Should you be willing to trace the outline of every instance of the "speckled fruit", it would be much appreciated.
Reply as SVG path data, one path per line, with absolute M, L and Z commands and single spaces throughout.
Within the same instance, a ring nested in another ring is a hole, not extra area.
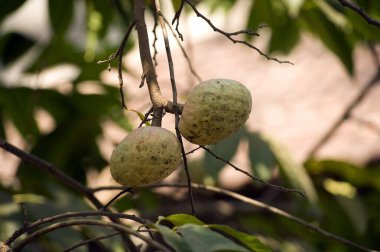
M 182 135 L 190 142 L 201 145 L 207 145 L 214 144 L 228 137 L 238 131 L 248 118 L 252 107 L 252 99 L 249 90 L 243 85 L 237 81 L 225 79 L 213 79 L 199 83 L 189 94 L 183 109 L 181 120 L 179 124 L 179 129 Z
M 157 182 L 165 178 L 175 170 L 181 161 L 181 149 L 180 144 L 176 136 L 172 133 L 164 128 L 148 126 L 136 129 L 123 139 L 119 145 L 114 150 L 110 159 L 110 169 L 112 177 L 119 183 L 125 186 L 132 187 L 139 187 Z

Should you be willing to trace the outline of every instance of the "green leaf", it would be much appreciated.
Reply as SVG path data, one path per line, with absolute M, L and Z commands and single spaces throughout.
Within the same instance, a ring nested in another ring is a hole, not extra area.
M 74 7 L 73 0 L 49 0 L 49 15 L 51 24 L 55 34 L 55 36 L 62 37 L 65 33 L 71 22 L 73 15 L 73 11 Z
M 232 241 L 218 233 L 214 232 L 210 228 L 202 226 L 191 224 L 186 224 L 181 226 L 177 229 L 183 238 L 189 245 L 193 251 L 211 252 L 218 251 L 228 251 L 232 252 L 249 251 L 243 247 L 238 245 Z
M 271 38 L 269 44 L 269 53 L 275 52 L 279 52 L 284 54 L 288 54 L 295 47 L 299 40 L 300 36 L 300 32 L 297 24 L 295 20 L 285 17 L 281 22 L 271 26 L 272 33 Z
M 276 158 L 269 146 L 267 142 L 262 138 L 260 133 L 250 133 L 248 137 L 249 145 L 249 157 L 251 162 L 252 168 L 254 175 L 262 179 L 268 181 L 271 177 L 271 173 L 276 166 L 277 162 Z
M 35 41 L 21 34 L 17 33 L 9 33 L 7 34 L 2 36 L 0 40 L 0 54 L 1 62 L 5 65 L 6 65 L 13 62 L 18 58 L 21 56 L 35 44 Z
M 368 224 L 368 217 L 367 212 L 364 206 L 361 201 L 357 198 L 350 198 L 342 196 L 337 195 L 335 196 L 338 202 L 342 207 L 347 214 L 353 225 L 356 229 L 358 233 L 362 235 L 365 234 Z
M 301 16 L 309 30 L 312 33 L 319 37 L 326 47 L 330 49 L 340 60 L 349 74 L 353 75 L 353 58 L 352 60 L 353 47 L 347 37 L 344 31 L 333 23 L 316 7 L 307 9 L 303 11 Z
M 191 250 L 190 246 L 184 241 L 180 235 L 171 229 L 165 226 L 157 224 L 154 224 L 154 227 L 158 229 L 164 240 L 168 245 L 175 249 L 175 251 L 182 252 L 191 252 L 194 250 Z
M 207 226 L 211 228 L 215 229 L 224 233 L 232 237 L 253 251 L 258 252 L 270 252 L 271 250 L 267 247 L 259 240 L 254 236 L 236 230 L 230 227 L 225 225 L 212 224 Z
M 178 11 L 181 4 L 181 0 L 172 0 L 172 4 L 173 4 L 174 11 Z
M 209 149 L 218 156 L 222 158 L 227 161 L 230 161 L 235 154 L 237 150 L 239 144 L 244 132 L 244 129 L 242 129 L 234 135 L 222 141 L 215 145 L 210 146 Z M 204 164 L 207 171 L 215 180 L 217 178 L 220 171 L 226 164 L 222 161 L 217 159 L 213 156 L 207 153 L 204 158 Z
M 12 121 L 21 134 L 25 137 L 32 136 L 36 137 L 39 136 L 39 130 L 35 118 L 34 119 L 35 99 L 40 95 L 35 91 L 30 89 L 24 88 L 0 88 L 0 93 L 2 94 L 0 97 L 0 106 L 2 107 L 5 117 Z
M 177 226 L 181 226 L 186 224 L 203 225 L 205 224 L 202 221 L 191 215 L 185 214 L 172 214 L 174 215 L 170 215 L 160 220 L 165 220 L 170 222 L 174 225 Z
M 331 176 L 340 178 L 352 184 L 357 187 L 371 187 L 376 190 L 380 191 L 380 170 L 375 168 L 376 169 L 370 169 L 353 165 L 345 162 L 333 160 L 323 160 L 319 161 L 315 160 L 308 160 L 305 164 L 305 166 L 311 174 L 318 175 L 325 174 Z
M 317 204 L 317 194 L 313 183 L 311 179 L 303 166 L 295 161 L 288 152 L 286 148 L 267 136 L 263 135 L 263 139 L 265 139 L 268 143 L 275 156 L 279 166 L 280 170 L 284 177 L 289 183 L 293 188 L 298 189 L 304 191 L 306 195 L 308 200 L 313 204 Z
M 17 9 L 22 5 L 24 4 L 25 0 L 10 0 L 12 1 L 6 0 L 0 0 L 0 7 L 1 5 L 0 12 L 0 23 L 2 22 L 5 17 L 13 12 Z

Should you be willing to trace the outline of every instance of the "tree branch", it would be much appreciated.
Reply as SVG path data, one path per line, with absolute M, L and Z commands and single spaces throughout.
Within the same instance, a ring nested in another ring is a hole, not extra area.
M 98 209 L 103 207 L 103 204 L 96 198 L 91 190 L 82 184 L 68 176 L 62 172 L 57 168 L 48 162 L 32 154 L 24 152 L 24 151 L 8 143 L 0 138 L 0 147 L 20 158 L 22 160 L 34 166 L 35 167 L 52 175 L 56 178 L 62 183 L 69 188 L 81 194 L 85 197 Z M 135 247 L 134 245 L 127 236 L 123 236 L 123 238 L 126 248 L 129 247 L 133 251 L 135 251 Z M 111 221 L 116 223 L 120 223 L 120 220 L 110 217 Z
M 105 221 L 97 220 L 90 220 L 84 219 L 86 220 L 68 220 L 60 223 L 56 223 L 49 226 L 43 228 L 35 232 L 28 236 L 23 240 L 15 246 L 13 247 L 12 251 L 16 252 L 21 250 L 23 248 L 29 243 L 35 239 L 50 232 L 60 229 L 73 226 L 80 226 L 84 225 L 93 226 L 97 226 L 110 227 L 118 231 L 135 236 L 144 241 L 151 246 L 156 248 L 162 251 L 170 252 L 170 250 L 159 243 L 158 242 L 148 238 L 140 233 L 120 224 Z
M 121 102 L 122 108 L 128 109 L 125 103 L 123 89 L 123 85 L 122 66 L 122 60 L 124 48 L 125 46 L 129 36 L 134 26 L 135 26 L 135 22 L 133 22 L 129 27 L 123 38 L 123 39 L 116 53 L 112 54 L 109 58 L 110 59 L 98 61 L 97 64 L 108 63 L 108 68 L 110 71 L 110 61 L 111 61 L 117 57 L 118 57 L 118 71 L 119 87 L 121 99 Z
M 96 241 L 109 238 L 114 236 L 119 235 L 119 232 L 115 232 L 105 235 L 99 236 L 89 239 L 82 241 L 62 251 L 65 252 L 69 252 L 77 248 L 90 243 Z
M 192 191 L 191 183 L 191 179 L 188 168 L 188 165 L 181 134 L 178 127 L 180 118 L 179 117 L 177 98 L 177 92 L 175 79 L 173 59 L 172 58 L 165 21 L 161 12 L 159 0 L 155 0 L 156 10 L 157 8 L 157 13 L 163 35 L 168 62 L 170 75 L 171 84 L 173 97 L 173 102 L 175 117 L 175 126 L 176 134 L 181 146 L 181 150 L 185 171 L 187 177 L 188 185 L 188 191 L 191 207 L 191 211 L 193 215 L 195 214 L 194 201 Z
M 275 189 L 289 193 L 296 193 L 304 197 L 306 197 L 305 193 L 301 191 L 294 189 L 290 189 L 286 188 L 276 185 L 269 183 L 259 178 L 254 176 L 247 172 L 241 169 L 230 162 L 220 157 L 214 153 L 209 149 L 204 146 L 201 146 L 199 147 L 205 150 L 211 155 L 217 159 L 222 161 L 228 165 L 232 167 L 236 170 L 246 175 L 252 179 L 270 187 Z
M 252 45 L 246 41 L 233 38 L 233 36 L 240 34 L 244 34 L 258 36 L 259 34 L 253 31 L 249 30 L 243 30 L 229 33 L 222 30 L 216 27 L 211 21 L 211 20 L 206 17 L 198 11 L 198 10 L 193 3 L 189 0 L 182 0 L 185 2 L 191 7 L 198 17 L 202 18 L 205 22 L 206 21 L 213 30 L 223 35 L 229 39 L 229 40 L 235 44 L 238 43 L 238 44 L 242 44 L 256 51 L 262 56 L 269 60 L 275 61 L 279 63 L 285 63 L 293 65 L 295 64 L 291 63 L 293 62 L 280 60 L 276 58 L 270 56 L 261 51 L 260 49 Z
M 337 0 L 342 6 L 348 8 L 352 10 L 364 18 L 368 23 L 369 24 L 374 25 L 378 27 L 380 27 L 380 21 L 372 18 L 366 13 L 364 9 L 358 6 L 347 0 Z
M 301 225 L 321 235 L 358 249 L 369 252 L 380 252 L 371 249 L 339 236 L 334 234 L 306 221 L 291 214 L 278 208 L 268 205 L 264 203 L 247 197 L 231 191 L 217 187 L 198 184 L 192 183 L 192 188 L 210 191 L 216 193 L 225 195 L 235 199 L 239 201 L 264 210 L 273 214 L 283 217 Z M 159 187 L 187 187 L 187 184 L 166 184 L 162 183 L 164 184 L 151 185 L 152 188 Z
M 99 216 L 105 216 L 107 217 L 128 219 L 143 224 L 149 223 L 149 221 L 140 218 L 135 215 L 131 215 L 127 214 L 99 211 L 90 211 L 86 212 L 69 212 L 48 217 L 40 219 L 34 222 L 15 231 L 12 236 L 7 239 L 4 244 L 9 246 L 18 238 L 22 235 L 31 231 L 37 227 L 44 224 L 49 223 L 64 219 L 80 217 Z

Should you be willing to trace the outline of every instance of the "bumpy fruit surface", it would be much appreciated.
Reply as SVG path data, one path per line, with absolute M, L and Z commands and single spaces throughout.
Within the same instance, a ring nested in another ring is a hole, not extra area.
M 239 129 L 249 117 L 252 105 L 252 99 L 249 90 L 243 85 L 237 81 L 225 79 L 213 79 L 199 83 L 189 94 L 183 109 L 181 120 L 179 124 L 179 129 L 182 135 L 190 142 L 201 145 L 205 145 L 214 144 L 226 138 L 239 130 Z
M 111 156 L 110 161 L 111 175 L 117 182 L 125 186 L 132 187 L 139 187 L 157 182 L 165 178 L 175 170 L 181 161 L 181 149 L 180 144 L 176 136 L 168 130 L 158 127 L 153 127 L 149 126 L 136 129 L 123 139 L 119 145 L 114 150 Z

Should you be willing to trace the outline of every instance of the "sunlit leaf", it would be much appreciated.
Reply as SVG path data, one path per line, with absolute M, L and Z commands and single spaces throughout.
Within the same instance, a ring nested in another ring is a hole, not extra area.
M 232 237 L 253 251 L 258 252 L 270 252 L 271 250 L 267 247 L 259 240 L 254 236 L 253 235 L 249 235 L 245 233 L 238 231 L 228 226 L 224 225 L 222 225 L 212 224 L 207 226 L 211 228 L 215 229 Z
M 178 232 L 180 233 L 182 237 L 189 245 L 193 251 L 211 252 L 218 251 L 230 251 L 232 252 L 249 251 L 243 247 L 238 245 L 231 240 L 213 231 L 207 227 L 191 224 L 186 224 L 177 228 Z
M 160 220 L 165 220 L 170 222 L 174 225 L 177 226 L 181 226 L 185 224 L 204 225 L 204 223 L 200 220 L 195 217 L 196 216 L 185 214 L 172 214 L 174 215 L 170 215 Z

